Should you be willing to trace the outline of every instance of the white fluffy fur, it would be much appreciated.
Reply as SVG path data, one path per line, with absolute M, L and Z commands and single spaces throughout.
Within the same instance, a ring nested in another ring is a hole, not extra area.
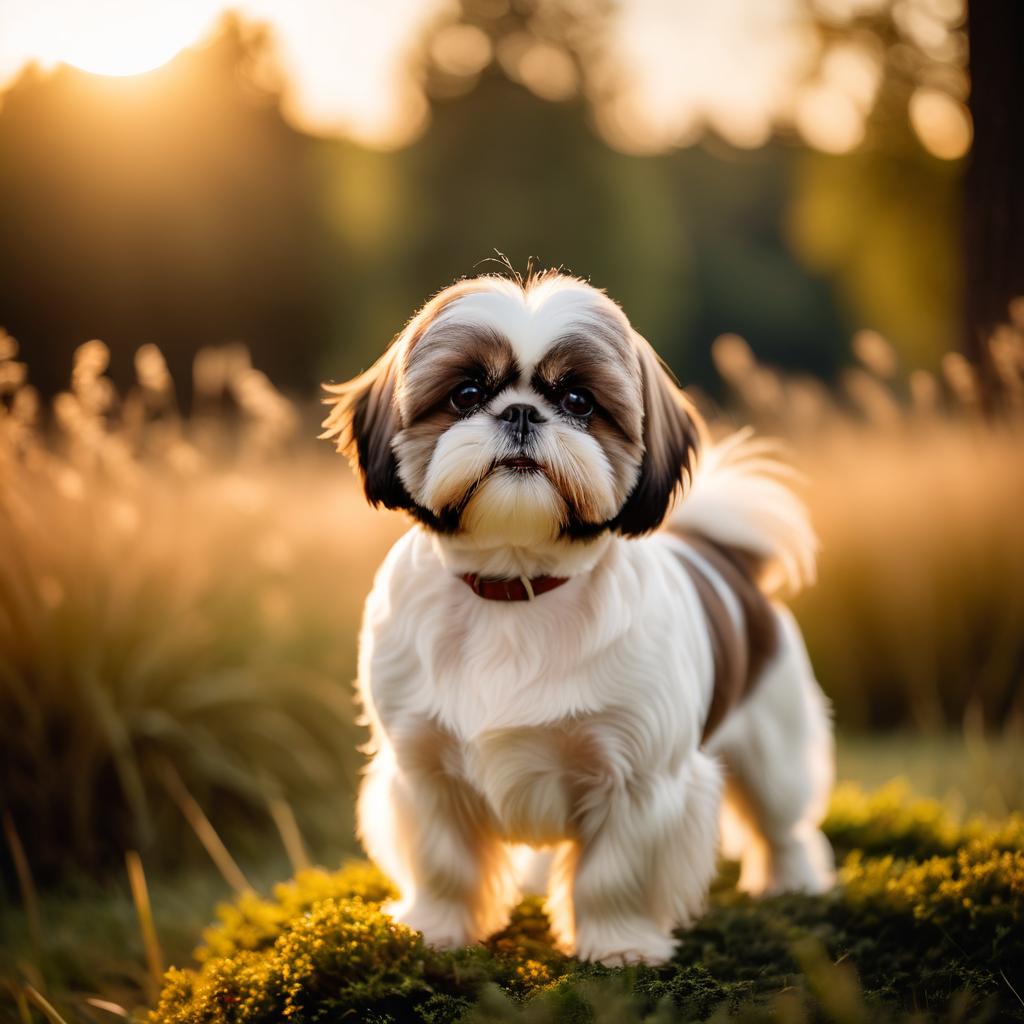
M 691 531 L 722 543 L 740 548 L 768 559 L 776 571 L 773 581 L 767 585 L 784 586 L 791 594 L 814 582 L 817 540 L 802 504 L 786 483 L 795 475 L 791 468 L 775 458 L 776 446 L 766 440 L 754 438 L 750 428 L 741 430 L 706 450 L 685 502 L 673 518 Z
M 554 926 L 564 949 L 603 962 L 663 961 L 672 954 L 672 929 L 687 926 L 701 913 L 713 875 L 724 789 L 727 852 L 742 859 L 741 885 L 752 893 L 788 889 L 819 891 L 831 883 L 831 852 L 817 828 L 832 780 L 831 735 L 827 712 L 794 620 L 778 606 L 780 646 L 747 700 L 734 710 L 708 744 L 700 744 L 715 675 L 706 613 L 677 551 L 686 543 L 667 531 L 632 540 L 609 533 L 587 542 L 558 539 L 563 500 L 539 475 L 500 470 L 483 480 L 466 509 L 462 532 L 446 537 L 415 526 L 389 552 L 367 601 L 360 648 L 359 689 L 372 731 L 372 758 L 359 798 L 358 829 L 369 853 L 394 880 L 402 895 L 390 912 L 440 946 L 477 941 L 502 925 L 519 892 L 516 843 L 554 851 L 546 895 Z M 804 511 L 763 445 L 739 434 L 705 452 L 688 491 L 670 514 L 670 524 L 771 559 L 782 581 L 795 588 L 813 576 L 815 541 Z M 561 322 L 584 322 L 594 291 L 577 284 L 524 298 L 510 285 L 459 301 L 459 314 L 502 329 L 528 372 Z M 491 416 L 465 419 L 446 431 L 435 447 L 418 501 L 439 508 L 471 480 L 485 478 L 495 443 Z M 600 507 L 614 511 L 613 471 L 603 451 L 580 431 L 567 427 L 543 440 L 542 458 L 577 460 L 580 486 L 597 489 Z M 569 582 L 529 603 L 483 601 L 456 575 L 466 570 L 489 575 L 567 575 Z

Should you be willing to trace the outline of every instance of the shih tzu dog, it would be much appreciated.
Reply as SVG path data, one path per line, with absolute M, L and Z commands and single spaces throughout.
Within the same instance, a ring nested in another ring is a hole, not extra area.
M 743 433 L 712 446 L 694 409 L 616 303 L 582 280 L 547 272 L 523 281 L 488 276 L 461 281 L 428 301 L 368 372 L 330 390 L 325 432 L 357 465 L 370 503 L 408 511 L 418 522 L 386 556 L 367 602 L 360 643 L 359 690 L 370 726 L 372 758 L 358 800 L 358 831 L 368 851 L 401 891 L 389 912 L 439 947 L 477 942 L 502 926 L 520 893 L 523 848 L 542 851 L 547 904 L 555 933 L 566 952 L 607 963 L 665 961 L 673 952 L 672 929 L 689 925 L 701 913 L 715 869 L 720 835 L 725 854 L 741 860 L 740 886 L 751 893 L 824 890 L 832 881 L 832 852 L 818 828 L 834 776 L 829 716 L 795 621 L 772 597 L 780 586 L 798 587 L 813 577 L 816 542 L 803 508 L 767 447 Z

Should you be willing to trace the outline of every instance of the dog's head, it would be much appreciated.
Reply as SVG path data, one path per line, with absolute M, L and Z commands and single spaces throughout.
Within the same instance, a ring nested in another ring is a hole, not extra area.
M 602 292 L 577 279 L 549 272 L 521 282 L 489 276 L 462 281 L 440 292 L 418 312 L 375 365 L 348 383 L 327 386 L 332 407 L 322 436 L 333 438 L 361 472 L 367 497 L 372 503 L 408 510 L 433 529 L 512 544 L 531 544 L 561 537 L 588 538 L 610 529 L 632 536 L 652 530 L 663 520 L 677 486 L 686 478 L 699 437 L 697 416 L 649 344 L 632 327 L 620 308 Z

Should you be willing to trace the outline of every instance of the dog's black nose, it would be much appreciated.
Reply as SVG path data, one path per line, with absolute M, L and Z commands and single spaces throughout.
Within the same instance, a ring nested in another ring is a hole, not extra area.
M 500 415 L 500 419 L 511 424 L 522 442 L 529 434 L 532 424 L 537 424 L 543 422 L 543 418 L 538 410 L 531 404 L 510 404 Z

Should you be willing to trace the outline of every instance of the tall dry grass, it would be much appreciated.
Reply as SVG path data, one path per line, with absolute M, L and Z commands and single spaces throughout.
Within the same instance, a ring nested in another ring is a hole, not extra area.
M 399 517 L 368 510 L 342 461 L 313 443 L 315 429 L 237 349 L 206 351 L 196 360 L 192 416 L 181 418 L 161 355 L 151 345 L 138 350 L 136 386 L 118 396 L 106 376 L 107 349 L 92 341 L 75 354 L 70 389 L 41 410 L 10 337 L 0 339 L 0 793 L 37 871 L 121 863 L 124 849 L 140 849 L 151 863 L 180 856 L 182 821 L 165 785 L 168 763 L 236 851 L 241 837 L 272 837 L 275 808 L 294 806 L 306 838 L 348 829 L 352 783 L 359 758 L 350 689 L 359 609 L 382 553 L 404 525 Z M 856 339 L 860 360 L 837 397 L 812 381 L 780 377 L 757 363 L 739 338 L 719 339 L 715 354 L 736 398 L 731 415 L 716 414 L 716 429 L 747 420 L 786 440 L 808 479 L 806 493 L 823 542 L 820 583 L 796 604 L 821 678 L 843 727 L 959 724 L 965 716 L 995 728 L 1021 713 L 1020 682 L 1024 660 L 1024 418 L 1020 384 L 1024 350 L 1019 329 L 999 336 L 1007 391 L 999 420 L 982 418 L 970 369 L 953 359 L 946 380 L 902 374 L 889 348 L 874 335 Z
M 835 704 L 838 723 L 845 728 L 912 726 L 932 729 L 965 723 L 973 729 L 1021 728 L 1024 711 L 1024 383 L 1024 300 L 1017 300 L 1013 320 L 990 341 L 1003 388 L 992 399 L 996 412 L 983 413 L 980 387 L 973 368 L 958 354 L 947 355 L 941 376 L 901 369 L 893 349 L 877 333 L 860 332 L 852 344 L 859 364 L 846 371 L 835 393 L 813 380 L 781 376 L 757 363 L 744 341 L 732 335 L 718 339 L 714 351 L 717 366 L 729 384 L 741 419 L 785 440 L 806 479 L 805 495 L 822 542 L 819 584 L 799 598 L 795 606 L 821 680 Z
M 0 439 L 0 790 L 37 870 L 115 861 L 128 846 L 171 859 L 181 856 L 183 823 L 161 780 L 168 761 L 223 830 L 237 822 L 272 836 L 266 803 L 281 796 L 300 807 L 310 794 L 322 794 L 323 816 L 336 812 L 340 833 L 347 828 L 357 734 L 354 728 L 351 689 L 355 624 L 369 577 L 394 528 L 357 502 L 347 471 L 340 461 L 294 458 L 295 412 L 239 352 L 205 353 L 197 365 L 196 416 L 187 424 L 175 412 L 171 382 L 155 348 L 139 350 L 137 387 L 121 399 L 105 378 L 106 348 L 92 341 L 75 355 L 71 388 L 54 401 L 52 417 L 42 417 L 9 338 L 4 340 L 0 376 L 5 391 Z M 231 430 L 220 428 L 228 409 L 236 421 Z

